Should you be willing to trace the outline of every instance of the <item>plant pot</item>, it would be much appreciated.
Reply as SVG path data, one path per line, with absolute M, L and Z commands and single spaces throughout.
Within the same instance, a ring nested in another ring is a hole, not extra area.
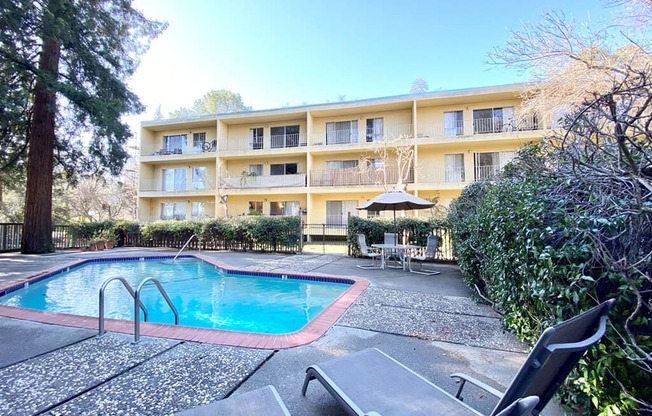
M 114 247 L 114 243 L 112 242 L 107 241 L 105 244 L 105 248 L 108 249 L 113 249 Z
M 103 241 L 101 241 L 96 243 L 97 246 L 97 250 L 104 250 L 105 248 L 105 242 Z

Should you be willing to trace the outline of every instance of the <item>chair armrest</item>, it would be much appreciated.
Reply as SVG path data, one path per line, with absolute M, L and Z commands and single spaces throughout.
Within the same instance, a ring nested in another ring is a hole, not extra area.
M 364 416 L 380 416 L 382 415 L 374 411 L 370 411 L 370 412 L 364 414 Z
M 458 390 L 455 396 L 456 398 L 461 400 L 460 396 L 464 387 L 465 383 L 468 382 L 493 395 L 498 398 L 502 398 L 505 393 L 501 392 L 485 383 L 478 380 L 470 376 L 463 373 L 455 373 L 450 375 L 453 378 L 458 378 L 460 383 Z

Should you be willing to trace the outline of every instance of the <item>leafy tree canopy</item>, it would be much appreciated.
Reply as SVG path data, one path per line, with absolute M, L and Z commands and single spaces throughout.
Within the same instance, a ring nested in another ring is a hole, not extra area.
M 245 105 L 240 94 L 224 89 L 218 90 L 211 90 L 199 99 L 196 100 L 191 108 L 182 107 L 170 113 L 170 118 L 192 117 L 209 114 L 220 114 L 247 111 L 251 111 L 252 107 Z
M 125 81 L 136 69 L 139 57 L 148 47 L 150 41 L 166 28 L 166 24 L 148 20 L 126 0 L 53 0 L 45 1 L 7 0 L 2 3 L 0 17 L 0 172 L 5 178 L 24 174 L 34 101 L 34 87 L 38 79 L 44 81 L 47 89 L 56 93 L 55 163 L 63 167 L 69 175 L 105 170 L 118 174 L 128 157 L 123 145 L 131 135 L 128 126 L 120 120 L 122 115 L 143 112 L 143 106 L 136 95 L 128 89 Z M 44 39 L 52 40 L 61 49 L 57 75 L 39 68 L 39 60 L 43 54 Z
M 429 91 L 429 86 L 427 82 L 421 78 L 418 78 L 413 81 L 410 91 L 410 93 L 423 93 Z

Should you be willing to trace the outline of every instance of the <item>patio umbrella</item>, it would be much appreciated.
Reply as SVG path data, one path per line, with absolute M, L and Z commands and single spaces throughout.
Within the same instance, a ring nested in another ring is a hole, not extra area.
M 396 210 L 410 210 L 430 208 L 435 205 L 434 203 L 405 192 L 393 190 L 386 192 L 371 199 L 361 206 L 356 208 L 359 210 L 380 211 L 392 210 L 394 218 L 394 228 L 396 233 Z

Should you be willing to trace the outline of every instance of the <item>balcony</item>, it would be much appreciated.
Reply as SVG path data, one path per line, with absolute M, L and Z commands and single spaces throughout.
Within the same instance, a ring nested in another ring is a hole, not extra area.
M 474 134 L 477 135 L 495 133 L 504 133 L 524 131 L 533 131 L 542 129 L 535 116 L 518 122 L 512 119 L 505 123 L 502 118 L 496 117 L 493 118 L 482 118 L 473 120 L 473 132 L 467 130 L 461 120 L 451 124 L 419 124 L 417 129 L 416 138 L 419 139 L 427 138 L 436 139 L 454 139 L 457 137 Z
M 441 167 L 429 169 L 420 169 L 418 175 L 418 180 L 420 184 L 438 184 L 439 187 L 442 184 L 451 184 L 447 187 L 455 188 L 459 185 L 465 185 L 474 181 L 491 180 L 502 171 L 500 165 L 484 165 L 482 166 L 474 166 L 473 171 L 473 175 L 470 175 L 461 168 L 449 168 Z
M 213 140 L 200 143 L 194 146 L 185 146 L 161 147 L 154 145 L 143 145 L 141 151 L 141 157 L 156 156 L 165 156 L 186 155 L 193 154 L 198 155 L 210 153 L 215 153 L 217 150 L 217 140 Z
M 288 175 L 272 175 L 250 176 L 224 177 L 220 179 L 221 186 L 227 189 L 244 189 L 267 188 L 296 187 L 306 187 L 306 174 L 290 174 Z
M 200 181 L 189 184 L 184 183 L 164 184 L 159 180 L 140 180 L 139 193 L 142 197 L 153 196 L 149 194 L 161 194 L 159 193 L 171 194 L 198 195 L 214 195 L 214 188 L 209 183 Z
M 229 137 L 226 139 L 220 139 L 217 146 L 220 152 L 229 151 L 239 152 L 264 150 L 265 149 L 279 149 L 305 147 L 307 143 L 305 132 L 296 134 L 274 135 L 265 138 L 261 141 L 259 140 L 253 141 L 247 136 L 238 137 L 238 136 Z
M 501 172 L 501 165 L 485 165 L 483 166 L 474 166 L 474 178 L 476 181 L 487 180 L 491 180 Z
M 312 134 L 310 141 L 310 146 L 350 145 L 366 145 L 370 143 L 377 142 L 385 140 L 389 140 L 405 138 L 411 138 L 413 134 L 413 127 L 411 124 L 401 125 L 385 126 L 382 128 L 365 128 L 354 130 L 337 130 Z
M 505 132 L 528 131 L 539 130 L 540 128 L 537 117 L 530 117 L 519 121 L 512 119 L 505 119 L 501 117 L 492 117 L 490 118 L 478 118 L 473 120 L 474 134 L 484 134 Z
M 399 173 L 397 168 L 373 168 L 367 169 L 351 168 L 349 169 L 323 170 L 311 170 L 310 186 L 345 186 L 368 185 L 374 185 L 395 184 L 399 182 Z M 414 171 L 411 169 L 407 182 L 414 183 Z

